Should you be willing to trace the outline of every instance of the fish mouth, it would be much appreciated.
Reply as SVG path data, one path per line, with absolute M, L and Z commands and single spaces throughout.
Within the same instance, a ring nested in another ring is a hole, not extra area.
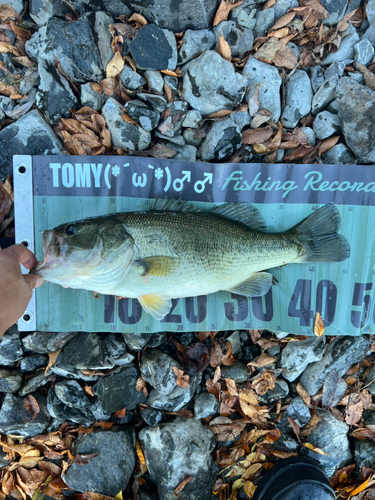
M 34 274 L 40 276 L 44 278 L 49 271 L 54 268 L 59 267 L 65 264 L 64 260 L 65 256 L 65 250 L 63 238 L 55 234 L 53 230 L 48 230 L 43 232 L 43 241 L 42 245 L 44 254 L 44 259 L 40 262 L 32 269 L 31 268 L 30 274 Z

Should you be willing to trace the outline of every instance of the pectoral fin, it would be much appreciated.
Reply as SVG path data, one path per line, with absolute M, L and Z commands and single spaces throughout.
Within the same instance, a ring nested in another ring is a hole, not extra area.
M 270 288 L 272 284 L 273 278 L 272 274 L 265 272 L 259 272 L 253 274 L 250 278 L 245 281 L 240 283 L 227 291 L 241 295 L 245 296 L 252 297 L 262 296 L 266 294 Z
M 166 297 L 162 295 L 145 295 L 138 298 L 139 302 L 144 310 L 155 318 L 155 319 L 160 320 L 164 318 L 168 313 L 172 307 L 172 303 L 171 299 Z
M 154 276 L 167 276 L 174 272 L 176 268 L 179 260 L 175 257 L 165 256 L 155 256 L 153 257 L 149 257 L 142 259 L 137 262 L 143 269 L 143 275 Z

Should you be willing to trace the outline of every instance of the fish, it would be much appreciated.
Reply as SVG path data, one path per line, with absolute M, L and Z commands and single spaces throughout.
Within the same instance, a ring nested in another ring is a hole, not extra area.
M 257 207 L 244 203 L 226 203 L 209 210 L 199 209 L 184 201 L 169 199 L 156 201 L 149 211 L 115 213 L 62 224 L 52 229 L 43 232 L 43 245 L 44 259 L 30 272 L 42 277 L 47 281 L 71 288 L 89 290 L 108 295 L 138 299 L 143 309 L 157 320 L 163 319 L 172 308 L 172 299 L 210 294 L 223 290 L 249 297 L 264 296 L 273 284 L 273 275 L 266 270 L 290 264 L 295 264 L 344 261 L 350 257 L 350 244 L 344 236 L 338 233 L 342 221 L 335 205 L 331 203 L 322 207 L 293 227 L 281 233 L 266 233 L 266 222 Z

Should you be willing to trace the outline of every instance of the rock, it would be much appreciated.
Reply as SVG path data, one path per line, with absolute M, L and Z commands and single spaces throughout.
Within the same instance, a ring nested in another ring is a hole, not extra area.
M 352 79 L 343 77 L 339 82 L 336 93 L 336 99 L 338 103 L 338 114 L 341 123 L 341 127 L 346 143 L 356 156 L 359 163 L 371 164 L 375 162 L 375 123 L 373 119 L 375 108 L 375 92 L 368 88 L 355 82 Z
M 25 409 L 24 404 L 24 398 L 11 394 L 6 394 L 3 404 L 0 411 L 0 432 L 7 435 L 12 434 L 25 436 L 26 438 L 33 437 L 40 434 L 43 434 L 49 423 L 50 417 L 47 411 L 46 402 L 46 398 L 38 394 L 33 394 L 40 408 L 40 412 L 33 419 L 33 413 Z
M 242 4 L 235 8 L 231 10 L 230 14 L 230 18 L 235 21 L 238 26 L 252 30 L 254 29 L 256 22 L 255 16 L 257 12 L 257 7 L 256 3 L 252 0 L 245 0 Z
M 70 340 L 74 338 L 77 334 L 77 332 L 63 332 L 59 333 L 43 332 L 35 332 L 28 335 L 22 339 L 23 348 L 27 351 L 31 351 L 42 354 L 46 354 L 54 352 L 61 348 Z
M 265 10 L 260 10 L 256 15 L 256 24 L 254 30 L 254 38 L 265 36 L 266 32 L 275 24 L 275 12 L 272 7 Z
M 176 376 L 173 370 L 173 367 L 181 368 L 180 363 L 175 360 L 170 356 L 157 349 L 152 350 L 147 350 L 142 357 L 142 362 L 140 367 L 142 378 L 162 394 L 170 394 L 176 387 Z
M 167 102 L 162 96 L 144 93 L 138 93 L 137 96 L 139 99 L 145 102 L 150 105 L 153 109 L 159 113 L 162 113 L 166 108 L 168 103 Z
M 182 65 L 186 63 L 198 55 L 201 51 L 208 50 L 212 49 L 215 45 L 215 36 L 210 29 L 196 30 L 187 29 L 182 39 L 182 44 L 179 50 L 178 57 L 178 65 Z
M 373 442 L 367 440 L 363 441 L 358 439 L 353 439 L 353 448 L 354 462 L 356 465 L 356 467 L 359 474 L 363 466 L 371 468 L 375 465 L 375 447 Z
M 297 342 L 288 342 L 282 352 L 281 360 L 282 374 L 284 378 L 291 382 L 295 380 L 305 369 L 312 362 L 318 361 L 322 358 L 325 346 L 325 337 L 312 337 L 306 340 Z
M 178 98 L 179 98 L 179 82 L 177 77 L 166 75 L 164 78 L 164 80 L 165 84 L 169 86 L 172 91 L 173 95 Z
M 174 389 L 169 394 L 161 393 L 155 389 L 151 391 L 146 403 L 149 407 L 176 412 L 188 403 L 193 397 L 201 381 L 202 376 L 201 372 L 189 377 L 190 386 L 188 388 L 184 389 L 176 385 Z M 181 365 L 177 364 L 175 365 L 181 370 Z
M 356 30 L 350 22 L 348 29 L 341 33 L 342 39 L 339 49 L 335 53 L 331 52 L 328 54 L 322 62 L 322 64 L 326 66 L 336 61 L 343 61 L 346 59 L 350 59 L 354 57 L 354 47 L 359 41 L 359 36 Z
M 202 161 L 217 160 L 221 160 L 229 157 L 237 150 L 241 147 L 242 141 L 241 133 L 239 129 L 231 119 L 227 118 L 226 120 L 214 122 L 213 126 L 204 139 L 199 149 L 200 155 Z
M 228 366 L 222 366 L 221 370 L 223 378 L 229 378 L 233 380 L 238 383 L 244 382 L 250 378 L 250 373 L 248 367 L 242 363 L 237 360 L 234 365 Z
M 278 379 L 277 379 L 275 384 L 275 388 L 271 390 L 268 390 L 264 395 L 260 396 L 259 397 L 259 401 L 264 404 L 268 404 L 278 400 L 281 399 L 285 398 L 289 393 L 289 387 L 286 381 L 280 378 Z
M 144 72 L 144 76 L 147 80 L 150 86 L 151 91 L 161 94 L 163 93 L 164 81 L 163 77 L 160 71 L 154 70 L 148 70 Z
M 14 366 L 16 362 L 22 358 L 23 352 L 20 335 L 16 326 L 12 326 L 12 327 L 8 329 L 0 339 L 0 365 L 5 366 Z M 0 177 L 2 177 L 1 172 L 0 173 Z
M 20 14 L 23 12 L 24 8 L 24 1 L 22 0 L 7 0 L 7 5 L 10 5 L 14 10 Z
M 341 61 L 339 62 L 334 62 L 327 68 L 326 69 L 324 73 L 324 79 L 327 80 L 333 76 L 336 75 L 339 77 L 343 76 L 346 64 L 346 63 Z
M 160 346 L 168 342 L 168 336 L 166 332 L 156 332 L 158 333 L 153 333 L 147 345 L 148 348 L 155 348 Z
M 289 453 L 298 451 L 300 444 L 288 434 L 285 434 L 281 433 L 281 435 L 278 440 L 267 446 L 272 449 L 281 451 Z
M 238 128 L 241 131 L 252 122 L 248 111 L 246 110 L 245 112 L 239 111 L 232 113 L 229 117 L 235 124 Z
M 136 72 L 126 64 L 120 74 L 120 80 L 123 86 L 127 89 L 140 91 L 145 84 L 146 86 L 146 81 L 140 74 Z
M 125 5 L 126 2 L 122 0 L 103 0 L 92 2 L 92 0 L 83 0 L 84 7 L 90 10 L 97 10 L 101 11 L 103 10 L 108 12 L 113 18 L 117 18 L 120 15 L 124 15 L 130 17 L 131 13 L 130 9 Z
M 139 434 L 139 438 L 151 478 L 157 485 L 160 500 L 173 500 L 177 499 L 192 500 L 211 500 L 211 489 L 216 479 L 218 469 L 211 455 L 216 443 L 216 439 L 209 428 L 203 426 L 198 420 L 178 418 L 171 422 L 142 429 Z M 185 487 L 182 495 L 174 495 L 175 488 L 188 476 L 193 477 Z
M 206 392 L 204 392 L 195 397 L 194 412 L 194 418 L 196 419 L 205 418 L 209 416 L 217 414 L 219 410 L 219 402 L 214 395 Z
M 343 164 L 353 165 L 356 164 L 356 158 L 352 152 L 345 144 L 339 143 L 322 155 L 323 162 L 326 164 L 330 164 L 334 165 Z
M 283 16 L 291 9 L 295 7 L 298 7 L 299 5 L 297 0 L 277 0 L 274 6 L 273 7 L 275 14 L 275 22 L 281 18 Z
M 39 26 L 44 26 L 48 21 L 52 17 L 59 17 L 64 18 L 66 14 L 68 14 L 72 12 L 70 8 L 65 4 L 58 0 L 51 0 L 47 1 L 43 0 L 30 0 L 29 5 L 29 10 L 30 16 L 35 22 Z
M 202 115 L 196 110 L 188 110 L 182 124 L 183 127 L 195 128 L 199 127 L 202 122 Z
M 86 434 L 77 438 L 73 445 L 72 451 L 74 455 L 97 454 L 87 462 L 82 465 L 73 462 L 64 476 L 64 481 L 69 488 L 82 492 L 91 491 L 112 497 L 115 497 L 121 490 L 126 489 L 135 465 L 135 454 L 129 436 L 123 431 L 113 432 L 109 431 Z
M 313 93 L 311 86 L 310 80 L 306 72 L 302 70 L 296 70 L 287 82 L 286 87 L 286 102 L 281 118 L 283 125 L 288 128 L 292 128 L 296 127 L 300 119 L 305 116 L 310 112 L 312 103 Z
M 82 106 L 90 107 L 96 110 L 96 111 L 100 111 L 107 97 L 104 93 L 100 94 L 92 88 L 90 83 L 87 83 L 80 86 L 80 99 Z
M 26 395 L 35 391 L 40 387 L 44 386 L 48 382 L 48 378 L 45 374 L 45 368 L 41 368 L 36 371 L 35 375 L 34 375 L 26 380 L 24 385 L 20 391 L 19 390 L 19 395 L 22 396 L 26 396 Z
M 110 31 L 109 26 L 114 23 L 114 19 L 109 15 L 106 12 L 100 11 L 98 12 L 92 12 L 87 15 L 88 20 L 97 45 L 100 55 L 103 69 L 105 70 L 108 64 L 113 57 L 113 53 L 111 47 L 112 36 Z M 108 3 L 109 4 L 114 0 L 109 0 Z M 120 14 L 124 14 L 123 10 Z
M 175 70 L 177 63 L 177 49 L 175 36 L 172 32 L 166 29 L 162 29 L 154 24 L 146 24 L 140 28 L 129 47 L 131 54 L 138 68 L 146 70 L 151 69 L 159 70 L 166 69 Z
M 20 387 L 22 383 L 22 375 L 19 371 L 15 370 L 4 369 L 0 369 L 0 392 L 13 393 L 17 392 Z
M 326 109 L 330 112 L 334 114 L 338 114 L 338 105 L 336 99 L 335 99 L 329 103 Z
M 14 154 L 21 155 L 37 155 L 44 154 L 48 155 L 61 154 L 63 150 L 63 146 L 48 123 L 43 119 L 37 110 L 31 110 L 15 122 L 0 130 L 0 142 L 1 146 L 0 165 L 0 177 L 5 177 L 12 174 L 13 165 L 12 158 Z
M 111 133 L 112 142 L 115 147 L 133 150 L 145 150 L 150 146 L 151 140 L 150 133 L 146 131 L 141 127 L 125 122 L 122 118 L 122 105 L 113 98 L 109 97 L 102 109 L 102 116 L 106 119 L 107 126 Z
M 192 0 L 188 2 L 181 2 L 177 3 L 173 0 L 148 0 L 146 4 L 143 0 L 125 0 L 125 3 L 130 7 L 143 14 L 147 19 L 163 28 L 166 28 L 175 32 L 180 32 L 188 29 L 195 30 L 207 29 L 212 27 L 212 22 L 215 14 L 220 3 L 220 0 Z
M 36 96 L 36 103 L 38 108 L 42 110 L 52 124 L 63 117 L 67 118 L 71 117 L 70 109 L 77 108 L 78 101 L 70 88 L 67 80 L 56 68 L 55 64 L 47 60 L 39 59 L 38 68 L 40 79 Z
M 90 412 L 90 402 L 87 397 L 84 391 L 81 387 L 76 381 L 72 380 L 68 380 L 66 381 L 62 381 L 55 384 L 54 388 L 56 396 L 66 405 L 80 410 L 86 413 Z
M 52 417 L 60 421 L 67 421 L 79 425 L 88 426 L 94 423 L 95 419 L 92 413 L 90 408 L 85 410 L 74 408 L 73 406 L 64 404 L 57 396 L 55 391 L 53 387 L 50 387 L 48 392 L 47 403 L 47 407 L 49 412 Z
M 366 5 L 366 13 L 367 19 L 370 25 L 363 36 L 364 39 L 368 39 L 373 46 L 375 43 L 375 0 L 369 0 L 367 4 Z
M 163 412 L 159 410 L 151 408 L 145 408 L 145 409 L 141 411 L 140 415 L 142 418 L 148 425 L 153 426 L 157 425 L 162 419 L 163 417 Z
M 264 108 L 269 110 L 273 116 L 273 121 L 277 123 L 280 117 L 281 111 L 280 88 L 282 80 L 277 69 L 269 64 L 264 62 L 259 61 L 252 56 L 244 66 L 243 73 L 246 76 L 248 87 L 245 98 L 247 102 L 254 93 L 257 87 L 259 88 L 259 103 L 260 109 Z
M 129 116 L 140 124 L 144 130 L 149 131 L 153 130 L 158 125 L 160 118 L 160 114 L 153 110 L 147 107 L 147 105 L 141 101 L 137 100 L 133 100 L 126 103 L 125 107 Z
M 168 141 L 169 143 L 168 147 L 170 147 L 173 149 L 175 145 L 185 146 L 185 140 L 182 135 L 177 135 L 173 137 L 169 137 L 162 134 L 157 130 L 155 132 L 155 136 Z M 173 157 L 174 160 L 177 157 Z
M 48 357 L 44 355 L 29 355 L 31 356 L 26 356 L 22 358 L 20 364 L 19 369 L 21 373 L 34 371 L 38 368 L 42 367 L 46 367 L 48 363 Z
M 5 118 L 5 114 L 1 108 L 0 109 L 0 122 L 4 120 Z
M 354 73 L 349 73 L 349 78 L 353 79 L 354 80 L 358 83 L 362 85 L 363 83 L 364 85 L 364 79 L 363 75 L 359 72 L 352 72 Z
M 318 390 L 323 386 L 327 374 L 333 370 L 337 370 L 338 377 L 342 377 L 346 373 L 349 368 L 360 361 L 367 351 L 368 341 L 367 336 L 354 337 L 342 336 L 334 339 L 328 346 L 322 359 L 308 365 L 301 378 L 300 382 L 310 395 L 315 395 Z
M 323 83 L 315 94 L 312 101 L 312 114 L 315 115 L 326 107 L 331 101 L 335 99 L 336 94 L 336 90 L 338 83 L 339 79 L 337 75 L 334 75 Z
M 158 129 L 162 134 L 168 137 L 173 137 L 178 134 L 181 130 L 182 123 L 186 115 L 188 106 L 185 101 L 174 101 L 169 104 L 163 114 L 163 121 L 159 124 Z
M 107 377 L 101 377 L 94 387 L 94 392 L 98 397 L 98 399 L 103 410 L 107 414 L 111 414 L 125 407 L 128 410 L 133 410 L 137 405 L 145 402 L 146 398 L 142 392 L 137 390 L 135 386 L 139 376 L 139 372 L 134 365 L 124 366 L 126 367 L 117 368 Z
M 236 355 L 240 353 L 241 349 L 241 336 L 239 331 L 237 330 L 230 335 L 230 336 L 226 338 L 226 341 L 228 341 L 231 343 L 232 347 L 232 351 L 233 355 Z
M 221 35 L 228 43 L 230 47 L 231 51 L 232 57 L 242 57 L 245 53 L 250 51 L 253 46 L 254 36 L 252 30 L 245 27 L 238 26 L 234 21 L 224 21 L 219 24 L 215 26 L 213 30 L 216 38 L 216 42 L 218 46 L 220 40 L 219 35 Z
M 317 138 L 322 140 L 336 133 L 340 133 L 341 128 L 340 127 L 340 121 L 338 115 L 331 113 L 327 111 L 323 111 L 317 114 L 313 124 L 313 128 Z
M 311 84 L 314 94 L 316 93 L 324 82 L 325 80 L 322 69 L 320 65 L 317 65 L 312 68 L 310 68 L 310 74 Z
M 232 64 L 223 58 L 216 51 L 204 51 L 202 55 L 187 64 L 183 68 L 183 79 L 182 96 L 192 107 L 200 112 L 205 117 L 212 113 L 225 109 L 232 109 L 242 101 L 246 88 L 246 78 L 235 71 Z
M 197 153 L 197 149 L 195 146 L 191 145 L 168 144 L 167 144 L 167 146 L 177 151 L 177 153 L 173 158 L 173 160 L 186 161 L 192 161 L 192 162 L 196 161 Z
M 198 147 L 199 147 L 202 142 L 203 138 L 199 133 L 198 129 L 185 129 L 183 132 L 183 138 L 188 145 L 192 145 L 197 148 Z
M 125 342 L 123 338 L 120 334 L 111 333 L 105 338 L 104 343 L 106 351 L 112 356 L 115 360 L 125 355 L 126 353 L 126 346 Z
M 348 0 L 322 0 L 321 4 L 328 10 L 328 16 L 325 20 L 324 18 L 322 23 L 330 26 L 336 24 L 341 21 L 345 14 L 348 4 Z
M 288 417 L 293 419 L 301 429 L 310 421 L 311 417 L 310 411 L 308 407 L 299 395 L 292 400 L 292 402 L 287 409 L 283 414 L 278 424 L 280 430 L 285 433 L 289 433 L 293 432 L 290 424 L 288 420 Z
M 1 468 L 10 464 L 10 461 L 5 459 L 5 457 L 7 454 L 7 453 L 1 450 L 0 453 L 0 466 Z
M 371 367 L 364 381 L 364 382 L 367 387 L 369 392 L 373 395 L 375 395 L 375 371 L 374 367 Z
M 152 335 L 151 333 L 122 333 L 123 337 L 127 346 L 130 350 L 137 351 L 141 351 L 147 344 L 150 339 L 151 339 Z
M 320 462 L 323 467 L 330 476 L 337 470 L 351 462 L 352 458 L 349 445 L 348 436 L 349 426 L 345 423 L 338 420 L 329 412 L 317 409 L 317 415 L 322 419 L 309 436 L 309 442 L 318 448 L 322 449 L 327 455 L 322 455 L 312 452 L 309 455 Z

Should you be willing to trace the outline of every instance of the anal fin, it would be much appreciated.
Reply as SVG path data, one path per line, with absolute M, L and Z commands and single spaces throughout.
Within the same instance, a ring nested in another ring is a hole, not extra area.
M 163 319 L 168 313 L 172 307 L 172 303 L 171 299 L 166 297 L 162 295 L 151 294 L 149 295 L 145 295 L 138 298 L 141 305 L 144 310 L 156 319 L 159 320 Z
M 241 295 L 251 297 L 263 296 L 267 293 L 271 286 L 273 281 L 273 277 L 271 273 L 265 272 L 257 272 L 259 273 L 254 273 L 251 277 L 228 290 L 227 291 Z

